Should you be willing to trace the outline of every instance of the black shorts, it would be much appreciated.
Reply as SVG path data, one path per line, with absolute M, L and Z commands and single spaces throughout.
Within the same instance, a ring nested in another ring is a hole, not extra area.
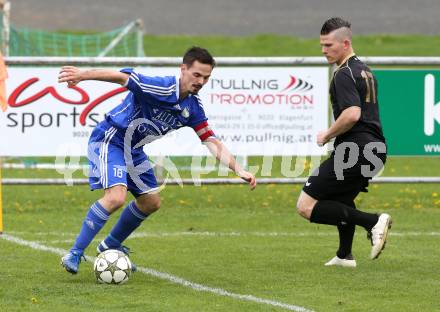
M 312 197 L 318 200 L 333 200 L 345 203 L 351 205 L 356 197 L 361 192 L 368 192 L 367 188 L 369 184 L 369 180 L 382 169 L 386 159 L 386 153 L 379 153 L 374 150 L 373 153 L 376 158 L 374 162 L 371 161 L 371 157 L 365 157 L 363 153 L 363 147 L 361 147 L 359 155 L 355 164 L 349 168 L 341 169 L 341 163 L 335 160 L 335 152 L 316 169 L 308 179 L 303 188 L 303 191 Z M 348 150 L 344 153 L 344 163 L 347 165 L 348 154 Z

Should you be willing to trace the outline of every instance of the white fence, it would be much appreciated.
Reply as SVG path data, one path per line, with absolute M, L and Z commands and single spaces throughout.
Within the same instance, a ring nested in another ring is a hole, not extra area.
M 162 66 L 178 66 L 181 62 L 181 57 L 141 57 L 137 58 L 113 57 L 7 57 L 6 62 L 8 66 L 56 66 L 65 65 L 88 66 L 92 67 L 101 66 L 151 66 L 155 67 Z M 216 61 L 219 66 L 319 66 L 328 65 L 325 57 L 217 57 Z M 440 66 L 440 57 L 359 57 L 365 62 L 370 65 L 377 66 Z M 379 177 L 372 180 L 373 183 L 440 183 L 440 177 Z M 67 184 L 65 179 L 6 179 L 1 180 L 4 185 Z M 306 178 L 261 178 L 257 180 L 261 184 L 270 184 L 274 183 L 283 184 L 301 184 L 305 182 Z M 224 178 L 222 179 L 201 179 L 197 180 L 198 183 L 207 184 L 239 184 L 244 182 L 239 179 L 232 179 Z M 194 184 L 194 179 L 183 179 L 181 180 L 169 180 L 166 184 Z M 76 184 L 88 184 L 88 179 L 72 179 L 69 183 Z
M 4 59 L 9 66 L 36 65 L 58 66 L 67 64 L 74 65 L 81 65 L 94 66 L 98 65 L 115 66 L 176 66 L 180 64 L 182 59 L 181 57 L 140 57 L 136 58 L 128 57 L 8 57 Z M 288 66 L 309 65 L 314 66 L 323 65 L 327 65 L 327 60 L 323 57 L 216 57 L 217 66 L 259 66 L 263 65 L 272 66 Z M 360 57 L 360 59 L 369 65 L 413 66 L 440 66 L 440 57 Z

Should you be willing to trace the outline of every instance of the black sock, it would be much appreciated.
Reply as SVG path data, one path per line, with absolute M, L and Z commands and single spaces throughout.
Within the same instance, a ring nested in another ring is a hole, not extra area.
M 339 234 L 339 248 L 336 254 L 339 258 L 343 259 L 347 258 L 351 256 L 353 239 L 355 231 L 355 225 L 349 224 L 345 225 L 339 225 L 337 226 Z
M 374 214 L 363 212 L 340 202 L 328 200 L 319 200 L 315 205 L 311 213 L 310 222 L 322 224 L 335 225 L 345 225 L 349 224 L 354 225 L 359 225 L 363 227 L 369 232 L 375 224 L 376 224 L 378 220 L 378 216 Z

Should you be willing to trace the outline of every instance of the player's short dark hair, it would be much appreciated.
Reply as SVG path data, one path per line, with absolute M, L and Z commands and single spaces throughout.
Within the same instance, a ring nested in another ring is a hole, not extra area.
M 216 63 L 214 59 L 210 53 L 206 49 L 199 47 L 194 46 L 187 50 L 183 57 L 183 64 L 185 64 L 189 67 L 191 67 L 194 62 L 197 61 L 203 64 L 208 64 L 212 66 L 213 67 L 215 67 Z
M 326 35 L 337 29 L 345 27 L 349 29 L 351 29 L 351 23 L 339 17 L 334 17 L 329 19 L 323 24 L 320 35 Z

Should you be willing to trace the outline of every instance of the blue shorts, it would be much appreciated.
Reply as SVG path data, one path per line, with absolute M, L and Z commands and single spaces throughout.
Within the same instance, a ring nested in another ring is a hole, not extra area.
M 124 139 L 125 131 L 116 128 L 104 120 L 96 126 L 91 135 L 88 145 L 88 155 L 90 171 L 89 182 L 91 190 L 102 189 L 106 189 L 116 185 L 125 185 L 130 192 L 135 196 L 153 192 L 158 190 L 158 186 L 151 163 L 141 147 L 134 149 L 129 148 L 125 156 L 124 153 Z

